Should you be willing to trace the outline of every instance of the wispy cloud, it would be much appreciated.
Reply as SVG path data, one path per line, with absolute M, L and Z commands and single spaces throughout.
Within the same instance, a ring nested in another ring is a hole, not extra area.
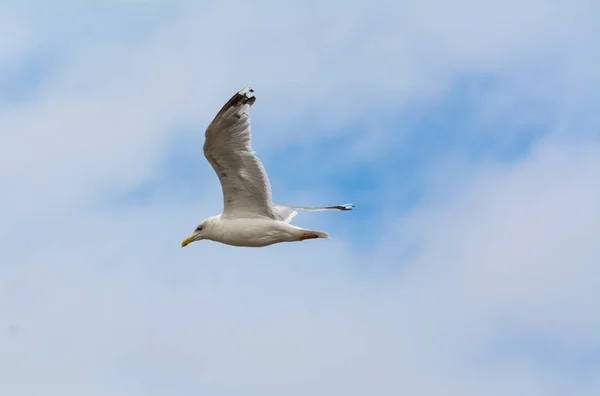
M 600 124 L 595 107 L 600 77 L 593 64 L 598 60 L 599 12 L 596 2 L 435 2 L 306 2 L 299 4 L 222 2 L 207 3 L 146 1 L 93 4 L 8 3 L 0 8 L 0 31 L 5 39 L 0 50 L 0 193 L 1 236 L 0 296 L 0 393 L 14 395 L 149 395 L 328 394 L 517 395 L 595 395 L 600 390 L 599 321 L 594 302 L 598 299 L 600 214 Z M 207 243 L 183 250 L 178 243 L 201 219 L 222 209 L 219 181 L 201 155 L 204 127 L 233 92 L 247 84 L 254 86 L 258 99 L 252 111 L 254 147 L 265 162 L 278 200 L 310 204 L 355 202 L 358 209 L 351 213 L 301 214 L 296 220 L 331 232 L 333 240 L 245 250 Z

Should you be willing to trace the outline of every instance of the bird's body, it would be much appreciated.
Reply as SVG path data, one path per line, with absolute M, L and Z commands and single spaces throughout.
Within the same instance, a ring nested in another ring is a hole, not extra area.
M 278 220 L 250 218 L 245 218 L 223 219 L 220 214 L 207 219 L 210 229 L 211 240 L 232 246 L 245 247 L 262 247 L 283 242 L 291 242 L 314 238 L 328 238 L 327 234 L 322 232 L 306 230 Z
M 330 238 L 326 232 L 309 230 L 294 226 L 290 222 L 297 214 L 298 209 L 311 211 L 334 210 L 352 210 L 353 204 L 324 207 L 309 207 L 278 204 L 274 204 L 271 199 L 271 188 L 267 175 L 259 158 L 255 156 L 250 144 L 250 123 L 247 111 L 257 99 L 252 95 L 253 89 L 245 88 L 235 94 L 221 109 L 208 127 L 205 134 L 204 154 L 218 176 L 223 191 L 224 207 L 222 214 L 210 217 L 201 222 L 191 235 L 182 242 L 182 246 L 203 239 L 207 239 L 233 246 L 248 247 L 262 247 L 283 242 L 292 242 L 318 238 Z

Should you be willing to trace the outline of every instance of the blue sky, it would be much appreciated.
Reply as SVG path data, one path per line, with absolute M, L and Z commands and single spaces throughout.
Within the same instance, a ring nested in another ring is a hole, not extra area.
M 600 119 L 598 115 L 600 13 L 596 2 L 505 2 L 376 1 L 278 3 L 127 1 L 102 2 L 4 2 L 0 6 L 0 43 L 0 212 L 4 222 L 0 236 L 0 393 L 14 395 L 298 395 L 363 394 L 476 395 L 597 395 L 600 390 L 600 321 L 596 303 L 600 286 Z M 298 214 L 293 223 L 328 232 L 333 239 L 244 250 L 204 241 L 181 250 L 180 243 L 203 218 L 219 213 L 222 205 L 220 185 L 201 151 L 205 127 L 227 99 L 245 85 L 252 85 L 258 98 L 251 112 L 254 147 L 268 170 L 276 202 L 311 205 L 356 203 L 354 212 Z

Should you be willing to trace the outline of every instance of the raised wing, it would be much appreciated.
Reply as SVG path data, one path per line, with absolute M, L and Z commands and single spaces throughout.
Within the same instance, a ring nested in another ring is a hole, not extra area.
M 203 150 L 205 156 L 217 174 L 222 187 L 224 203 L 222 218 L 266 218 L 275 219 L 272 203 L 270 182 L 260 159 L 254 155 L 251 145 L 251 126 L 248 111 L 256 99 L 252 94 L 253 90 L 249 88 L 244 88 L 238 92 L 222 107 L 206 130 Z

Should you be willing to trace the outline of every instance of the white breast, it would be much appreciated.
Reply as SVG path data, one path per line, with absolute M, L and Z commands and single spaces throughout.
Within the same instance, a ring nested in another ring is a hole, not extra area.
M 211 239 L 226 244 L 235 246 L 256 247 L 262 247 L 281 242 L 289 242 L 298 240 L 299 228 L 283 222 L 269 219 L 226 219 L 220 218 L 215 227 L 214 234 Z

